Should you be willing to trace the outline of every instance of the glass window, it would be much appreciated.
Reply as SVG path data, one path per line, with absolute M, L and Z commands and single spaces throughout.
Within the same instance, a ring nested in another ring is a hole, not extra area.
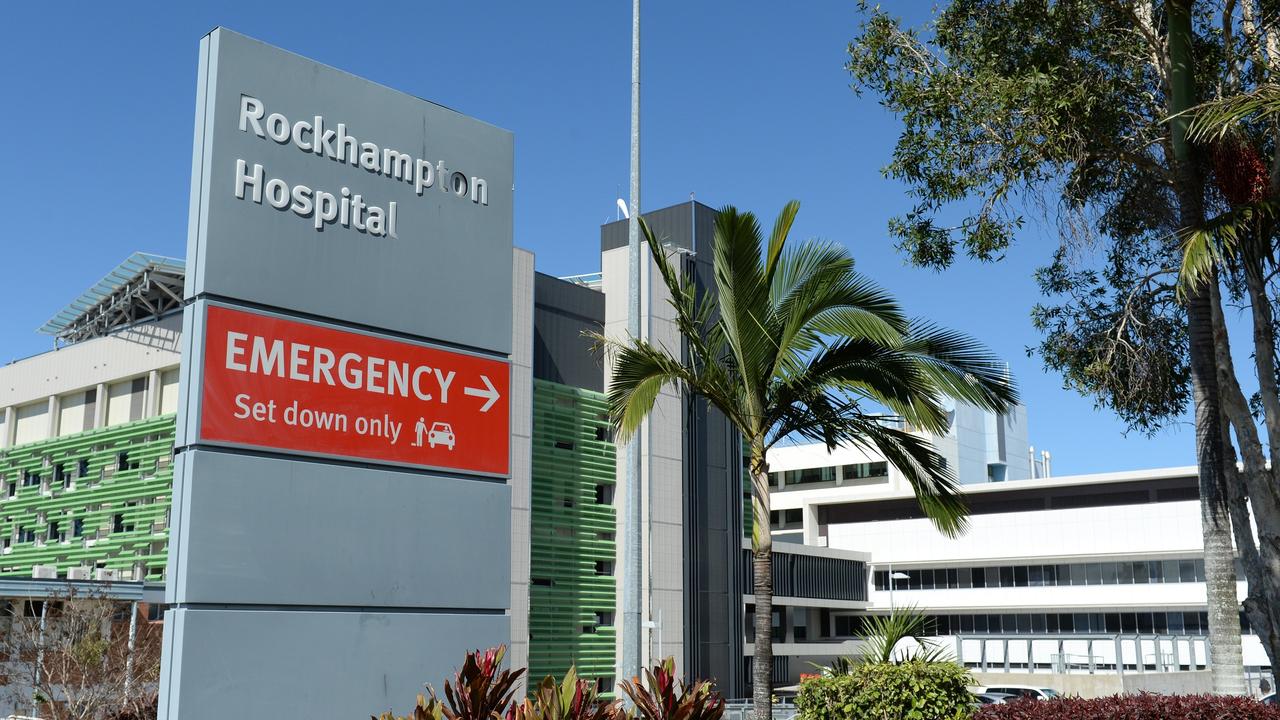
M 1014 633 L 1017 629 L 1017 623 L 1016 616 L 1012 614 L 1005 614 L 1001 616 L 1002 633 Z
M 1168 631 L 1172 634 L 1183 634 L 1185 630 L 1183 612 L 1169 612 L 1167 615 L 1167 621 Z
M 1118 563 L 1118 580 L 1119 584 L 1133 584 L 1134 580 L 1133 575 L 1133 564 L 1130 562 Z
M 1148 612 L 1139 612 L 1137 615 L 1137 632 L 1147 634 L 1154 633 L 1154 623 L 1153 614 Z
M 1106 613 L 1104 617 L 1105 619 L 1105 631 L 1109 633 L 1117 633 L 1121 632 L 1121 622 L 1119 613 Z
M 1056 566 L 1056 581 L 1058 585 L 1068 585 L 1072 584 L 1071 565 L 1061 564 Z
M 962 589 L 965 588 L 969 588 L 973 586 L 973 573 L 972 568 L 965 567 L 967 568 L 959 568 L 957 571 L 957 587 Z
M 974 588 L 981 588 L 986 587 L 986 577 L 985 568 L 972 568 L 972 583 Z
M 1014 576 L 1014 568 L 1010 566 L 1003 566 L 998 568 L 999 578 L 999 587 L 1015 587 Z
M 1205 567 L 1203 559 L 1195 559 L 1194 561 L 1196 582 L 1205 582 Z
M 1179 578 L 1181 582 L 1196 582 L 1196 576 L 1194 562 L 1191 560 L 1181 560 L 1179 563 Z
M 1118 567 L 1117 563 L 1102 563 L 1102 580 L 1103 584 L 1114 585 L 1118 583 Z
M 1074 614 L 1062 613 L 1058 615 L 1059 631 L 1063 633 L 1075 633 Z
M 1150 561 L 1147 563 L 1148 567 L 1149 583 L 1159 583 L 1163 582 L 1163 564 L 1159 561 Z
M 1086 585 L 1086 570 L 1084 564 L 1076 564 L 1068 566 L 1070 570 L 1071 585 L 1074 586 Z
M 1153 624 L 1152 627 L 1152 632 L 1159 634 L 1164 634 L 1168 632 L 1168 622 L 1166 613 L 1157 612 L 1152 615 Z
M 973 616 L 974 630 L 977 633 L 988 633 L 990 626 L 988 620 L 990 616 L 983 614 Z
M 959 618 L 960 624 L 959 628 L 961 632 L 967 633 L 971 633 L 975 631 L 975 617 L 972 615 L 961 615 Z
M 946 587 L 950 589 L 955 589 L 959 587 L 958 570 L 955 568 L 950 568 L 946 570 Z
M 985 575 L 985 587 L 992 588 L 1001 587 L 1000 578 L 1000 568 L 996 567 L 988 567 L 984 569 Z
M 1028 566 L 1016 566 L 1013 568 L 1014 572 L 1014 587 L 1028 587 Z
M 1132 565 L 1132 570 L 1133 582 L 1137 584 L 1147 584 L 1149 579 L 1148 566 L 1148 562 L 1134 562 Z
M 1106 623 L 1104 614 L 1100 613 L 1089 613 L 1090 632 L 1097 633 L 1104 632 L 1106 628 Z
M 1031 614 L 1017 614 L 1017 632 L 1022 633 L 1027 633 L 1031 632 L 1032 623 L 1031 622 Z
M 1101 564 L 1095 563 L 1091 563 L 1086 566 L 1087 585 L 1100 585 L 1102 578 L 1102 569 Z
M 1044 585 L 1044 580 L 1043 567 L 1041 566 L 1034 565 L 1027 568 L 1028 585 L 1032 587 L 1040 587 Z
M 1031 631 L 1034 633 L 1046 633 L 1047 621 L 1046 614 L 1042 613 L 1036 613 L 1031 616 Z
M 1054 586 L 1058 585 L 1057 576 L 1057 566 L 1053 565 L 1043 566 L 1043 577 L 1045 586 Z
M 1125 633 L 1136 633 L 1138 630 L 1137 617 L 1136 613 L 1128 612 L 1120 613 L 1121 631 Z
M 1179 568 L 1179 562 L 1176 560 L 1165 560 L 1163 563 L 1163 581 L 1167 583 L 1175 582 L 1179 582 L 1180 575 Z
M 1060 615 L 1056 613 L 1049 613 L 1047 616 L 1047 632 L 1056 634 L 1062 631 L 1060 627 Z
M 935 584 L 934 571 L 931 569 L 923 569 L 919 571 L 921 579 L 920 580 L 920 589 L 933 589 L 937 586 Z

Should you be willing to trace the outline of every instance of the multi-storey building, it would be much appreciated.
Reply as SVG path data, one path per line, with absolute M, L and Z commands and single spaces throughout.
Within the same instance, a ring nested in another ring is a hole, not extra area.
M 54 338 L 55 350 L 0 366 L 0 599 L 11 598 L 15 609 L 34 607 L 29 599 L 84 580 L 111 581 L 115 596 L 157 602 L 165 578 L 172 483 L 172 448 L 180 389 L 182 261 L 136 253 L 40 328 Z M 601 274 L 564 280 L 534 272 L 532 253 L 516 250 L 513 258 L 511 651 L 511 664 L 530 667 L 530 678 L 562 673 L 572 664 L 607 691 L 612 689 L 617 661 L 625 484 L 606 411 L 606 368 L 586 332 L 619 330 L 626 294 L 624 225 L 602 227 Z M 642 433 L 643 600 L 645 625 L 640 643 L 646 662 L 673 655 L 683 672 L 717 679 L 729 696 L 746 696 L 751 647 L 745 632 L 751 601 L 750 563 L 744 562 L 741 449 L 733 428 L 705 405 L 674 390 L 664 393 L 653 419 Z M 778 600 L 816 608 L 828 599 L 843 610 L 867 607 L 866 556 L 862 553 L 798 547 L 778 550 Z M 710 257 L 696 254 L 697 237 L 710 238 L 714 211 L 691 202 L 647 216 L 681 254 L 682 268 L 708 287 Z M 664 289 L 649 264 L 644 323 L 647 336 L 679 344 L 666 312 Z M 783 681 L 804 664 L 780 647 L 774 674 Z M 831 575 L 829 582 L 811 582 L 818 568 Z

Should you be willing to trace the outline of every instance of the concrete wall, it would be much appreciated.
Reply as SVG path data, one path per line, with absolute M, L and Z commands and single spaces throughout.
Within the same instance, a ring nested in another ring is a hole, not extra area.
M 180 361 L 179 344 L 182 317 L 174 315 L 152 322 L 142 323 L 105 337 L 97 338 L 0 366 L 0 448 L 73 434 L 81 431 L 140 419 L 176 409 L 177 367 Z M 172 382 L 168 403 L 150 401 L 160 399 L 162 376 Z
M 511 556 L 510 645 L 507 666 L 514 668 L 528 667 L 529 633 L 530 522 L 532 469 L 532 404 L 534 284 L 534 254 L 527 251 L 515 248 L 513 256 L 512 300 L 513 328 L 511 363 L 511 443 L 512 463 L 509 483 L 511 490 Z M 522 677 L 516 695 L 522 697 L 528 678 Z
M 1161 673 L 1099 674 L 1021 673 L 972 673 L 976 685 L 982 687 L 994 687 L 1012 685 L 1052 688 L 1064 694 L 1090 698 L 1145 692 L 1169 694 L 1198 694 L 1211 692 L 1212 684 L 1209 670 Z

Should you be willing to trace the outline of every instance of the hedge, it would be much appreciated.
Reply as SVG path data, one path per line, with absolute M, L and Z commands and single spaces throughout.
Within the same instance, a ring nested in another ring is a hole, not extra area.
M 1019 700 L 1010 704 L 985 706 L 974 716 L 974 720 L 1280 720 L 1280 706 L 1265 705 L 1253 699 L 1234 696 L 1137 694 L 1092 699 L 1062 698 L 1051 700 Z
M 967 720 L 972 716 L 974 699 L 966 688 L 972 681 L 964 667 L 948 662 L 909 661 L 899 664 L 865 663 L 855 666 L 850 674 L 808 678 L 802 682 L 796 701 L 800 720 Z

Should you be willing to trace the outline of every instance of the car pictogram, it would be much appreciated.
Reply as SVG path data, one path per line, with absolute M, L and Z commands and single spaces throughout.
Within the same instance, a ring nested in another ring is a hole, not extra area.
M 430 448 L 434 448 L 438 445 L 443 445 L 448 447 L 451 452 L 454 448 L 455 444 L 455 437 L 452 428 L 448 423 L 440 422 L 434 422 L 428 433 L 428 444 Z

